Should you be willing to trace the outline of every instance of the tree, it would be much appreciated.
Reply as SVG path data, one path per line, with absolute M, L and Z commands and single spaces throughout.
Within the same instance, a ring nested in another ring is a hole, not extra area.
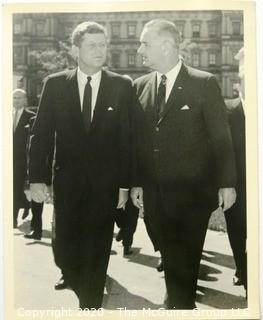
M 191 54 L 192 50 L 197 48 L 197 44 L 193 42 L 192 43 L 190 39 L 184 39 L 182 43 L 180 45 L 180 53 L 184 60 L 187 64 L 190 64 L 191 60 Z
M 70 46 L 65 42 L 59 42 L 59 47 L 57 50 L 53 48 L 48 48 L 44 50 L 36 50 L 30 51 L 29 55 L 31 60 L 31 65 L 30 63 L 31 70 L 36 72 L 38 77 L 43 78 L 49 74 L 67 69 L 71 69 L 76 66 L 76 62 L 72 56 Z

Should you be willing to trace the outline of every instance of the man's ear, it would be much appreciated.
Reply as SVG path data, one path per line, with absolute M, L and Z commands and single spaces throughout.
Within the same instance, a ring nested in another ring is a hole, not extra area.
M 79 47 L 75 46 L 77 45 L 72 45 L 72 47 L 71 52 L 73 57 L 76 58 L 79 56 Z
M 173 45 L 172 41 L 171 41 L 168 39 L 167 39 L 163 41 L 162 45 L 162 49 L 165 56 L 168 56 L 172 49 Z

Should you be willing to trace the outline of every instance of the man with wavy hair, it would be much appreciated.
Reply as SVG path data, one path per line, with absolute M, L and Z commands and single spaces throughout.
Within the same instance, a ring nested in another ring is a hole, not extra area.
M 101 308 L 103 294 L 113 235 L 114 214 L 116 207 L 123 209 L 128 197 L 130 147 L 129 110 L 132 99 L 132 84 L 130 80 L 122 76 L 102 69 L 106 61 L 107 49 L 107 36 L 104 27 L 94 22 L 83 22 L 76 27 L 72 35 L 72 50 L 78 61 L 78 66 L 75 70 L 65 71 L 48 76 L 41 97 L 38 113 L 33 129 L 30 154 L 30 177 L 32 198 L 36 201 L 44 201 L 47 191 L 46 178 L 50 173 L 46 165 L 49 151 L 55 142 L 55 159 L 53 187 L 54 191 L 55 229 L 56 236 L 54 243 L 55 262 L 62 270 L 63 278 L 57 289 L 64 288 L 68 285 L 73 289 L 79 298 L 80 308 Z

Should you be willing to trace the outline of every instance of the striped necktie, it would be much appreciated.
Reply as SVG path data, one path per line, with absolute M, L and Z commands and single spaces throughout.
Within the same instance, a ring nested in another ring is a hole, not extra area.
M 166 87 L 166 85 L 167 78 L 164 74 L 163 76 L 162 74 L 161 79 L 158 89 L 157 98 L 157 114 L 159 119 L 160 119 L 164 110 L 165 106 Z

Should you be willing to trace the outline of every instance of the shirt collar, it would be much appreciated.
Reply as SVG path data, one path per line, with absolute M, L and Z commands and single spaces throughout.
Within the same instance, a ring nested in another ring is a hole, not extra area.
M 24 107 L 17 110 L 17 109 L 13 107 L 13 114 L 17 113 L 15 112 L 17 111 L 18 116 L 20 113 L 21 115 L 24 110 Z
M 168 81 L 172 83 L 175 81 L 181 68 L 182 64 L 182 60 L 180 58 L 178 62 L 178 63 L 169 71 L 165 74 L 167 78 L 167 82 Z M 162 74 L 158 72 L 157 73 L 157 82 L 159 85 L 161 78 Z
M 77 72 L 77 73 L 79 80 L 86 83 L 88 75 L 86 74 L 82 71 L 81 71 L 80 67 L 78 67 Z M 100 69 L 99 71 L 91 76 L 91 79 L 92 77 L 91 83 L 94 82 L 100 81 L 101 77 L 101 75 L 102 71 Z

